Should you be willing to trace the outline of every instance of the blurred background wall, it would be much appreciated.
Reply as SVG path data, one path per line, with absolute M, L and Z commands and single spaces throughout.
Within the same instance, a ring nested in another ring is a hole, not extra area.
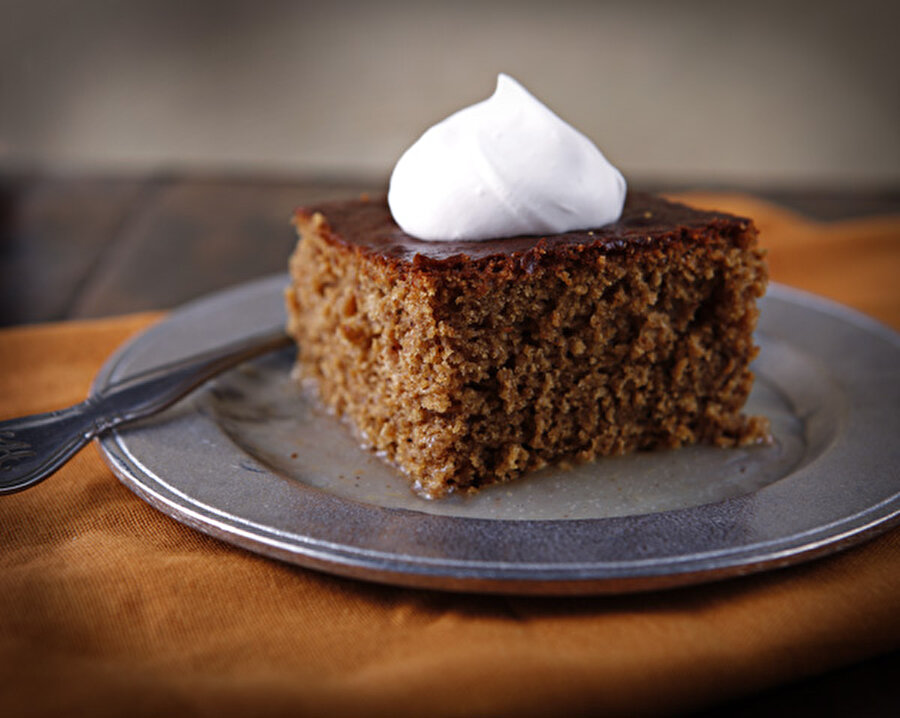
M 624 2 L 475 0 L 440 3 L 412 0 L 311 2 L 208 0 L 0 0 L 0 170 L 44 169 L 130 172 L 197 170 L 386 177 L 400 153 L 431 123 L 492 93 L 497 71 L 507 71 L 588 136 L 630 177 L 679 182 L 811 184 L 849 186 L 900 183 L 900 42 L 900 3 L 870 0 L 801 2 L 760 0 L 738 2 L 639 0 Z

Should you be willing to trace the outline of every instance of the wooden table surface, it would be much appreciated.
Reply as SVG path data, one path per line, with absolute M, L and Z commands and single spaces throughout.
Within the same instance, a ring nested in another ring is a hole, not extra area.
M 378 181 L 196 176 L 109 177 L 88 176 L 0 175 L 0 326 L 101 316 L 177 306 L 189 299 L 260 276 L 285 271 L 286 258 L 296 239 L 287 221 L 295 205 L 383 190 Z M 826 716 L 900 716 L 900 654 L 891 654 L 708 711 L 703 716 L 809 715 Z M 900 212 L 900 189 L 883 191 L 761 190 L 749 191 L 817 219 L 825 220 Z M 646 189 L 684 189 L 653 186 Z

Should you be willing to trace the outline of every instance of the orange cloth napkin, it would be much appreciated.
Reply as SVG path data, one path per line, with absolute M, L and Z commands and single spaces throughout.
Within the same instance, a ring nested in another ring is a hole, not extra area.
M 200 534 L 155 511 L 119 484 L 91 445 L 43 485 L 0 500 L 0 716 L 24 715 L 156 716 L 163 715 L 265 716 L 286 715 L 484 715 L 669 714 L 741 695 L 900 647 L 900 531 L 896 530 L 843 553 L 788 569 L 697 587 L 631 596 L 553 599 L 444 594 L 354 582 L 264 559 Z M 896 326 L 900 325 L 900 295 L 896 281 L 900 248 L 900 217 L 819 225 L 748 197 L 694 195 L 694 202 L 755 216 L 764 233 L 775 278 L 843 300 Z M 54 409 L 82 400 L 99 365 L 121 342 L 160 316 L 145 314 L 102 320 L 14 328 L 0 332 L 0 418 Z

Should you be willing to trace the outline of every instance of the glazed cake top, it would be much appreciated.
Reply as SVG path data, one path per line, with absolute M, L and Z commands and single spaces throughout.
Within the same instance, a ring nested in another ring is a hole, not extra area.
M 394 263 L 433 267 L 457 265 L 461 262 L 480 264 L 493 260 L 512 261 L 526 269 L 590 249 L 604 253 L 617 253 L 690 239 L 696 241 L 709 237 L 732 236 L 737 242 L 752 225 L 751 220 L 718 212 L 698 210 L 645 193 L 631 192 L 627 197 L 621 218 L 617 222 L 592 230 L 581 230 L 546 236 L 524 236 L 491 240 L 435 242 L 423 241 L 406 234 L 393 220 L 385 198 L 336 201 L 296 210 L 296 218 L 300 219 L 320 213 L 325 217 L 328 231 L 323 233 L 330 242 L 356 248 L 368 255 Z

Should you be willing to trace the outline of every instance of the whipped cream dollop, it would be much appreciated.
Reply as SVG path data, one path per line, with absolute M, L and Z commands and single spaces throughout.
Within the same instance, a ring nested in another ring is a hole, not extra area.
M 426 241 L 480 240 L 523 235 L 551 234 L 598 227 L 614 222 L 621 216 L 627 185 L 622 175 L 587 137 L 566 123 L 510 76 L 500 74 L 492 97 L 457 112 L 426 131 L 399 159 L 391 176 L 388 200 L 395 221 L 406 233 Z

